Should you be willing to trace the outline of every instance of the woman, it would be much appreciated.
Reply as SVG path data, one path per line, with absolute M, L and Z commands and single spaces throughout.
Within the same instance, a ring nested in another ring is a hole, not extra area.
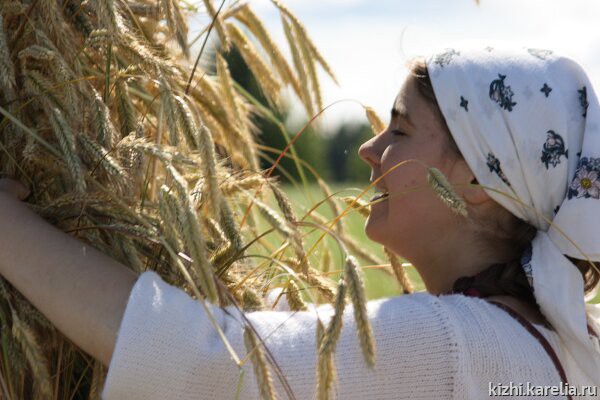
M 415 62 L 395 101 L 389 127 L 361 147 L 359 154 L 371 166 L 383 199 L 374 204 L 365 228 L 368 236 L 410 261 L 422 276 L 428 292 L 368 302 L 368 311 L 377 344 L 377 365 L 371 370 L 363 363 L 350 306 L 346 310 L 335 359 L 338 370 L 337 398 L 346 399 L 380 398 L 479 399 L 508 393 L 516 398 L 520 385 L 524 398 L 533 398 L 542 388 L 567 384 L 580 391 L 584 385 L 600 385 L 600 346 L 594 336 L 600 330 L 598 306 L 585 305 L 584 295 L 592 292 L 600 277 L 596 266 L 582 260 L 600 261 L 598 230 L 600 187 L 598 174 L 600 107 L 586 74 L 573 61 L 546 51 L 527 49 L 509 50 L 468 46 L 436 53 L 425 62 Z M 200 304 L 148 271 L 140 276 L 46 224 L 17 200 L 27 193 L 14 181 L 2 180 L 0 212 L 6 228 L 0 232 L 0 273 L 37 306 L 58 328 L 83 349 L 109 366 L 104 399 L 234 399 L 240 374 Z M 254 312 L 247 315 L 269 348 L 297 398 L 315 398 L 315 312 Z M 430 190 L 409 190 L 426 185 L 423 164 L 443 171 L 467 205 L 468 217 L 453 212 Z M 233 309 L 212 308 L 212 312 L 237 354 L 245 354 L 240 319 Z M 259 397 L 251 368 L 247 368 L 239 399 Z M 332 315 L 330 306 L 318 308 L 320 318 Z M 554 396 L 561 398 L 597 398 L 593 391 L 582 396 Z M 418 159 L 392 170 L 399 162 Z M 277 380 L 278 393 L 285 393 Z

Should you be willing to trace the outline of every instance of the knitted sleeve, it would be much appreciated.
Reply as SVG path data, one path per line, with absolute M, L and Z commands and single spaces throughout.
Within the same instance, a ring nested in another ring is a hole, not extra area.
M 259 399 L 251 361 L 238 368 L 200 302 L 191 298 L 183 291 L 166 283 L 155 272 L 144 272 L 132 289 L 120 327 L 103 392 L 103 400 L 129 399 Z M 351 306 L 346 307 L 343 327 L 336 353 L 337 379 L 334 398 L 349 399 L 446 399 L 451 398 L 460 361 L 456 333 L 443 305 L 437 297 L 424 293 L 419 293 L 368 302 L 368 314 L 374 330 L 377 349 L 377 363 L 373 370 L 365 365 L 358 340 Z M 316 338 L 315 327 L 317 316 L 327 325 L 333 311 L 331 306 L 322 306 L 307 312 L 263 311 L 245 314 L 268 346 L 295 399 L 315 399 L 316 377 Z M 208 307 L 239 359 L 243 359 L 247 353 L 244 346 L 242 318 L 231 308 Z M 290 398 L 280 378 L 271 367 L 275 387 L 280 398 Z

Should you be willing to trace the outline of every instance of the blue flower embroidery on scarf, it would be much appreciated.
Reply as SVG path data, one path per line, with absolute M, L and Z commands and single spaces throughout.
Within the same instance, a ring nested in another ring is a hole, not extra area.
M 468 113 L 468 100 L 466 100 L 463 96 L 459 97 L 461 98 L 460 106 L 463 107 Z
M 533 291 L 533 279 L 531 263 L 532 255 L 532 246 L 530 242 L 525 249 L 520 259 L 520 262 L 529 283 Z
M 560 209 L 561 206 L 559 205 L 557 205 L 553 211 L 554 215 L 556 215 Z
M 586 86 L 583 86 L 582 89 L 578 89 L 580 103 L 584 110 L 583 114 L 581 115 L 586 118 L 587 110 L 589 104 L 587 100 L 587 91 Z
M 433 61 L 441 67 L 443 67 L 451 62 L 454 57 L 460 55 L 460 52 L 457 51 L 451 48 L 447 48 L 443 53 L 437 54 L 435 56 Z
M 566 151 L 563 138 L 552 130 L 547 130 L 547 137 L 546 141 L 543 145 L 541 160 L 545 165 L 548 170 L 550 163 L 555 168 L 560 162 L 560 156 L 564 155 L 568 159 L 568 148 Z
M 567 196 L 569 200 L 574 197 L 581 198 L 587 198 L 600 199 L 600 182 L 599 178 L 600 170 L 600 158 L 586 157 L 582 157 L 579 162 L 574 178 L 569 188 Z
M 552 91 L 552 88 L 547 85 L 547 83 L 544 83 L 543 87 L 539 90 L 545 94 L 545 97 L 548 97 L 550 92 Z
M 492 81 L 490 85 L 489 94 L 490 99 L 495 101 L 503 108 L 510 112 L 517 103 L 512 101 L 513 93 L 510 86 L 505 86 L 504 81 L 507 75 L 498 74 L 499 78 Z
M 533 56 L 542 60 L 546 60 L 553 52 L 553 51 L 545 49 L 529 48 L 526 50 Z
M 509 186 L 511 186 L 509 182 L 503 172 L 500 166 L 500 162 L 492 153 L 488 153 L 487 158 L 487 164 L 490 170 L 490 172 L 495 172 L 502 180 L 504 182 Z

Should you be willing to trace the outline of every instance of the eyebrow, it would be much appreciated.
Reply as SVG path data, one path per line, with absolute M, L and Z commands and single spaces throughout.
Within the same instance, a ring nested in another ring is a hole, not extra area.
M 405 109 L 401 110 L 396 109 L 398 108 L 393 107 L 391 110 L 391 118 L 400 118 L 406 121 L 409 126 L 414 129 L 414 125 L 411 120 L 409 115 Z

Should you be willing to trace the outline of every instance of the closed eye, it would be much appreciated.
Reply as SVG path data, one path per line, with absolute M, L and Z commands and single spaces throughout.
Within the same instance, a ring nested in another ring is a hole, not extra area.
M 393 130 L 390 132 L 394 135 L 403 136 L 407 135 L 403 132 L 398 130 Z

